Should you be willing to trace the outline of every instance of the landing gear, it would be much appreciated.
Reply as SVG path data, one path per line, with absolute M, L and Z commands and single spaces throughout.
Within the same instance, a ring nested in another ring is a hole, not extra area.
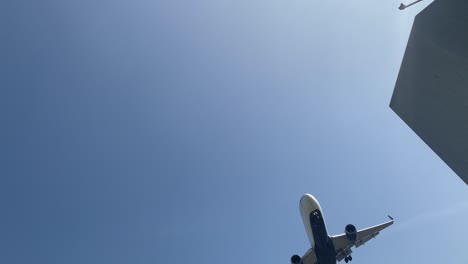
M 352 256 L 351 255 L 349 256 L 344 259 L 346 263 L 349 263 L 347 262 L 352 261 Z

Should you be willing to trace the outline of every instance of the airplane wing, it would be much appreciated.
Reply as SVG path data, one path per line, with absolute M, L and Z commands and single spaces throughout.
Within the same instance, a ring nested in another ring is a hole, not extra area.
M 311 248 L 306 252 L 302 258 L 302 262 L 300 263 L 307 264 L 317 264 L 317 259 L 314 250 Z
M 357 248 L 364 244 L 371 239 L 376 237 L 380 231 L 393 224 L 393 219 L 379 225 L 378 225 L 357 231 L 356 235 L 356 241 L 352 241 L 347 238 L 346 234 L 342 234 L 330 237 L 331 238 L 335 247 L 336 260 L 340 261 L 351 254 L 352 252 L 351 248 L 354 246 Z

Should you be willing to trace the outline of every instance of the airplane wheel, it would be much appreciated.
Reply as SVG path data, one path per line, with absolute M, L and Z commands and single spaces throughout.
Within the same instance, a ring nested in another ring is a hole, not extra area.
M 349 261 L 352 261 L 352 256 L 349 256 L 348 260 L 349 258 Z
M 348 263 L 349 260 L 347 256 L 345 259 L 345 263 Z

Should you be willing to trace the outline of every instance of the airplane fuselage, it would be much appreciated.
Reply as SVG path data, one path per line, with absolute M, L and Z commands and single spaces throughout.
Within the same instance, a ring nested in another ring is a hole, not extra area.
M 303 195 L 300 201 L 300 210 L 303 222 L 312 248 L 315 254 L 318 264 L 336 264 L 335 250 L 333 242 L 329 236 L 326 227 L 324 219 L 320 205 L 316 199 L 312 196 L 308 194 Z

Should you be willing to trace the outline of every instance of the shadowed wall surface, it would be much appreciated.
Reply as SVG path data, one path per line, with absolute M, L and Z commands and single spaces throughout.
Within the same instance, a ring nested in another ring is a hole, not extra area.
M 390 106 L 464 181 L 468 184 L 468 33 L 466 27 L 468 23 L 468 2 L 459 0 L 451 0 L 449 1 L 435 1 L 420 13 L 416 17 L 411 33 Z

